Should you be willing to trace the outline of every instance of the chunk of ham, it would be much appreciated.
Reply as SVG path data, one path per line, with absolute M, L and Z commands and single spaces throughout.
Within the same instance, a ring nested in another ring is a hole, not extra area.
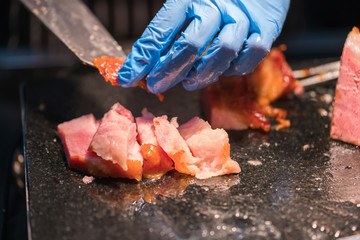
M 58 125 L 57 130 L 60 138 L 64 147 L 65 154 L 67 158 L 68 164 L 69 167 L 80 171 L 86 171 L 87 169 L 86 162 L 87 156 L 92 154 L 88 150 L 89 145 L 98 127 L 99 123 L 92 114 L 88 114 L 72 120 L 64 122 Z
M 91 113 L 60 124 L 57 126 L 59 136 L 63 144 L 69 168 L 84 172 L 97 177 L 109 177 L 118 178 L 125 177 L 132 178 L 131 174 L 127 174 L 119 165 L 103 159 L 95 154 L 94 152 L 88 150 L 91 141 L 99 125 L 99 123 Z
M 200 179 L 204 179 L 220 175 L 240 172 L 240 168 L 237 162 L 230 159 L 230 146 L 228 141 L 228 137 L 225 131 L 220 129 L 212 130 L 208 123 L 198 118 L 195 118 L 187 123 L 179 127 L 179 130 L 172 124 L 168 121 L 166 116 L 154 118 L 155 134 L 160 145 L 171 158 L 174 162 L 176 171 L 192 175 Z
M 103 117 L 97 130 L 88 148 L 102 158 L 120 166 L 126 174 L 132 176 L 128 178 L 141 179 L 142 173 L 143 158 L 140 152 L 140 146 L 137 141 L 137 137 L 136 124 L 134 123 L 134 119 L 131 112 L 118 103 L 116 103 L 111 108 Z
M 301 92 L 302 88 L 293 76 L 291 68 L 287 63 L 281 49 L 272 49 L 268 56 L 255 68 L 253 73 L 243 76 L 221 76 L 218 82 L 209 85 L 202 90 L 202 102 L 205 114 L 210 123 L 213 128 L 219 128 L 241 130 L 249 128 L 260 129 L 266 132 L 270 131 L 271 126 L 269 118 L 274 118 L 279 124 L 276 128 L 289 127 L 290 123 L 286 118 L 286 111 L 282 109 L 274 108 L 269 104 L 274 101 L 285 96 L 294 91 Z
M 354 27 L 347 37 L 343 50 L 341 60 L 340 72 L 336 87 L 333 115 L 330 134 L 331 138 L 339 140 L 360 146 L 360 33 L 358 28 Z
M 157 140 L 159 144 L 162 148 L 174 162 L 174 166 L 176 170 L 182 173 L 186 173 L 195 176 L 199 171 L 198 167 L 195 165 L 198 159 L 193 156 L 190 150 L 185 141 L 182 137 L 174 124 L 169 122 L 165 116 L 153 118 L 153 122 L 155 127 L 155 133 Z
M 238 163 L 230 159 L 230 146 L 228 136 L 223 129 L 212 129 L 208 123 L 198 118 L 195 118 L 181 126 L 177 122 L 177 118 L 172 118 L 169 122 L 166 116 L 156 117 L 144 109 L 142 117 L 138 117 L 135 124 L 134 119 L 130 111 L 117 103 L 104 115 L 104 117 L 98 122 L 93 115 L 89 114 L 58 125 L 58 133 L 63 144 L 69 167 L 97 177 L 127 178 L 141 180 L 142 176 L 149 178 L 158 178 L 174 168 L 179 172 L 189 174 L 198 178 L 203 179 L 225 174 L 241 172 Z
M 197 117 L 195 117 L 179 127 L 179 131 L 189 147 L 194 157 L 198 159 L 196 164 L 200 171 L 196 175 L 197 178 L 204 179 L 216 176 L 233 173 L 238 173 L 241 171 L 238 163 L 230 158 L 230 147 L 228 135 L 224 129 L 212 129 L 209 123 Z
M 136 121 L 138 133 L 138 138 L 140 145 L 141 143 L 140 151 L 144 159 L 143 164 L 143 176 L 146 178 L 159 178 L 165 174 L 169 171 L 173 169 L 173 162 L 171 159 L 159 145 L 155 135 L 155 128 L 153 123 L 154 115 L 147 111 L 145 108 L 142 112 L 142 117 L 137 117 Z

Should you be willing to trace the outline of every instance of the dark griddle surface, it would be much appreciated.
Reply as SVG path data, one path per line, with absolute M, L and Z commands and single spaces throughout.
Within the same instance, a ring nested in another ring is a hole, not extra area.
M 34 239 L 253 239 L 329 239 L 360 234 L 360 151 L 357 147 L 329 139 L 330 117 L 320 115 L 321 109 L 328 112 L 331 104 L 323 101 L 325 94 L 334 95 L 334 83 L 310 88 L 302 95 L 287 101 L 278 102 L 277 106 L 286 108 L 292 125 L 290 129 L 279 131 L 272 130 L 269 135 L 253 130 L 241 131 L 229 131 L 232 158 L 239 162 L 243 172 L 237 175 L 224 176 L 201 181 L 176 173 L 171 173 L 157 181 L 143 181 L 139 183 L 127 180 L 98 179 L 87 185 L 80 181 L 85 174 L 74 172 L 66 167 L 65 158 L 60 142 L 56 135 L 57 124 L 91 112 L 100 118 L 117 100 L 139 117 L 142 108 L 146 107 L 156 115 L 165 114 L 179 117 L 180 124 L 197 115 L 201 115 L 198 93 L 185 91 L 180 87 L 167 92 L 163 104 L 157 98 L 137 88 L 125 89 L 109 86 L 95 71 L 90 74 L 74 74 L 70 77 L 50 77 L 43 80 L 29 81 L 22 88 L 23 114 L 28 197 L 30 236 Z

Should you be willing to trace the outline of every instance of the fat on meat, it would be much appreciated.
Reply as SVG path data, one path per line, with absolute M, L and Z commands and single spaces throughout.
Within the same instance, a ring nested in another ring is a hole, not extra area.
M 200 160 L 193 156 L 190 150 L 185 141 L 174 124 L 174 120 L 171 124 L 167 119 L 167 116 L 163 116 L 159 117 L 154 117 L 153 121 L 155 128 L 155 133 L 157 140 L 159 144 L 162 148 L 174 162 L 174 167 L 178 172 L 189 174 L 194 176 L 200 171 L 196 164 Z
M 135 168 L 141 167 L 143 162 L 143 158 L 140 152 L 140 146 L 137 141 L 137 137 L 136 124 L 134 123 L 134 119 L 131 112 L 118 103 L 115 103 L 111 108 L 103 117 L 97 130 L 90 144 L 89 149 L 95 152 L 96 154 L 104 159 L 119 165 L 124 171 L 133 170 L 135 169 L 129 169 L 130 167 Z
M 204 179 L 225 174 L 236 173 L 240 173 L 240 168 L 237 162 L 232 160 L 230 157 L 230 146 L 227 133 L 222 129 L 211 129 L 211 126 L 206 122 L 197 117 L 182 125 L 178 129 L 168 121 L 166 116 L 154 118 L 155 134 L 160 145 L 171 158 L 174 162 L 176 170 L 182 173 L 190 174 L 200 179 Z
M 198 178 L 203 179 L 226 174 L 239 173 L 241 170 L 238 163 L 230 158 L 230 147 L 228 135 L 224 129 L 212 129 L 209 123 L 197 117 L 192 119 L 178 128 L 179 132 L 186 142 L 190 149 L 194 157 L 198 159 L 196 165 L 200 171 L 194 175 Z

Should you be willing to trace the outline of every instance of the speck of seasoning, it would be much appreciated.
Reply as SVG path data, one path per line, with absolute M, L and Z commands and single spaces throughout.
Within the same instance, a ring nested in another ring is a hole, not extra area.
M 340 236 L 340 231 L 339 230 L 337 231 L 336 232 L 334 236 L 335 238 L 336 236 L 336 238 Z
M 347 169 L 352 169 L 352 166 L 350 165 L 348 165 L 344 168 Z
M 305 144 L 305 146 L 304 144 L 302 148 L 303 150 L 304 151 L 305 151 L 310 148 L 310 145 L 309 144 Z

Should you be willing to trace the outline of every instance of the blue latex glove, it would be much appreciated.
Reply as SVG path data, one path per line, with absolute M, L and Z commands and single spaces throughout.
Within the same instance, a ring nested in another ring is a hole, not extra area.
M 149 91 L 153 93 L 161 93 L 180 82 L 182 82 L 185 89 L 190 90 L 198 89 L 218 80 L 219 75 L 241 75 L 251 72 L 256 66 L 269 52 L 273 42 L 279 34 L 283 25 L 289 5 L 290 0 L 167 0 L 162 8 L 148 26 L 140 38 L 134 44 L 132 50 L 118 74 L 119 84 L 124 87 L 130 87 L 147 75 L 147 83 Z M 212 39 L 214 39 L 206 54 L 200 58 Z

